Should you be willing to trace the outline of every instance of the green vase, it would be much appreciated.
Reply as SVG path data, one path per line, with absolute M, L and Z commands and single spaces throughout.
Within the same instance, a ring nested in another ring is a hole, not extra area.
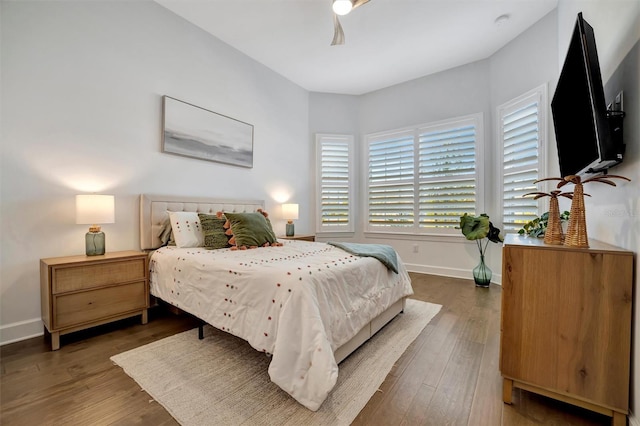
M 286 226 L 286 236 L 290 237 L 294 236 L 294 224 L 292 223 L 287 223 Z
M 85 234 L 86 256 L 105 255 L 105 233 L 99 230 L 97 231 L 90 231 Z
M 473 275 L 476 286 L 481 287 L 489 287 L 491 281 L 492 273 L 491 269 L 485 264 L 484 255 L 481 255 L 480 259 L 480 263 L 473 269 Z

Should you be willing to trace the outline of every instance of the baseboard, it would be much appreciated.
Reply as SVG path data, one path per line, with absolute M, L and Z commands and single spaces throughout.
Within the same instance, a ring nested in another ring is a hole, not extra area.
M 421 273 L 449 277 L 465 279 L 472 279 L 472 271 L 470 270 L 459 268 L 450 268 L 426 265 L 404 263 L 407 270 L 411 272 Z M 501 274 L 493 273 L 491 282 L 495 284 L 501 285 Z
M 640 426 L 640 419 L 631 412 L 630 411 L 628 416 L 629 426 Z
M 22 321 L 0 326 L 0 346 L 36 337 L 41 336 L 44 334 L 43 324 L 40 318 Z

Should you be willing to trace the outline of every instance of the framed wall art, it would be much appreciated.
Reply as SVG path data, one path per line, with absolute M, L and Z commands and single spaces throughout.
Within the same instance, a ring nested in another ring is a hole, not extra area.
M 253 125 L 208 110 L 168 96 L 163 96 L 163 127 L 162 152 L 194 158 L 250 168 L 253 166 Z

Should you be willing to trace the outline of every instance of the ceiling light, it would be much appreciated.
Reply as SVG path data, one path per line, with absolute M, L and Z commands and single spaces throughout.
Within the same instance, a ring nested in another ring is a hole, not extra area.
M 352 9 L 353 5 L 351 0 L 333 0 L 332 10 L 338 15 L 345 15 L 349 13 Z

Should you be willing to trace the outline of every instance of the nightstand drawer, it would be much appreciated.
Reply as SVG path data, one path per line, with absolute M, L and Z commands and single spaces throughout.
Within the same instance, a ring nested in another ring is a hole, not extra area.
M 147 308 L 146 281 L 141 281 L 128 284 L 69 294 L 55 296 L 53 301 L 55 314 L 53 320 L 53 328 L 59 329 L 102 319 L 121 314 L 128 311 L 140 310 Z
M 142 280 L 146 279 L 145 271 L 146 263 L 144 258 L 136 258 L 138 259 L 123 260 L 108 262 L 103 262 L 92 264 L 81 264 L 74 266 L 56 267 L 52 269 L 52 293 L 54 294 L 78 290 L 105 286 L 110 284 Z

